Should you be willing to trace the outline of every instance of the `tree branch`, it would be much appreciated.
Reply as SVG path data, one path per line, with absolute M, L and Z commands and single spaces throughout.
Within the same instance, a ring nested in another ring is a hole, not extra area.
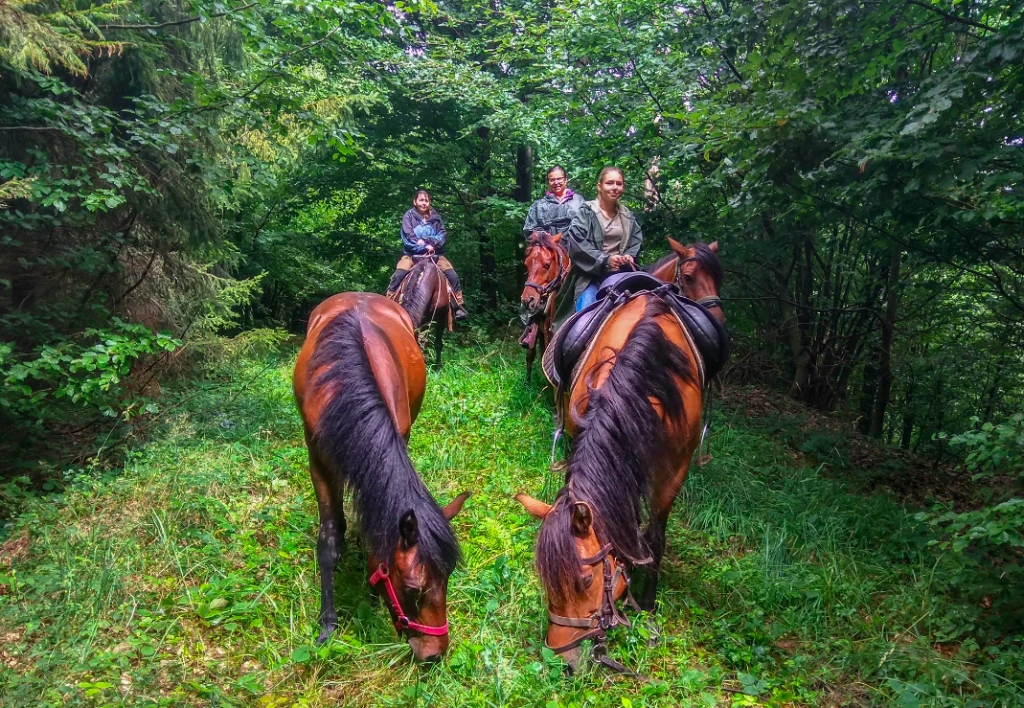
M 938 8 L 933 5 L 915 0 L 905 0 L 907 4 L 923 8 L 941 16 L 947 20 L 966 25 L 991 32 L 996 32 L 996 29 L 988 25 L 973 20 L 948 13 Z
M 180 20 L 170 21 L 154 24 L 121 25 L 113 24 L 108 24 L 96 25 L 101 29 L 128 30 L 138 31 L 155 30 L 173 26 L 178 26 L 192 23 L 203 20 L 216 18 L 243 11 L 258 4 L 258 0 L 254 1 L 242 6 L 221 12 L 208 15 L 201 15 Z

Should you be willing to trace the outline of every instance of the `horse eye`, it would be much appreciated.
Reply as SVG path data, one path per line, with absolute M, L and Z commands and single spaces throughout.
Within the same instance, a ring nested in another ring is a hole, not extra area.
M 581 583 L 585 589 L 589 589 L 593 582 L 594 577 L 592 571 L 591 573 L 581 574 Z

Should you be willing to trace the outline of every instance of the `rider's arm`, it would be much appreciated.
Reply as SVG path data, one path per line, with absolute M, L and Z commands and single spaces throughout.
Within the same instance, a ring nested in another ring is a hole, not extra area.
M 523 234 L 526 239 L 535 231 L 541 230 L 537 215 L 538 210 L 536 202 L 530 208 L 523 227 Z
M 591 209 L 582 209 L 574 219 L 565 234 L 568 253 L 574 266 L 591 275 L 601 275 L 607 270 L 608 255 L 602 251 L 599 241 L 600 237 L 600 231 L 596 217 Z
M 630 255 L 634 260 L 638 259 L 643 243 L 643 235 L 640 226 L 634 215 L 632 220 L 632 224 L 628 238 L 628 245 L 623 255 Z
M 403 216 L 401 228 L 401 238 L 403 243 L 403 247 L 406 252 L 414 254 L 420 254 L 424 252 L 425 246 L 416 242 L 420 239 L 415 235 L 414 230 L 418 223 L 414 210 L 410 210 Z

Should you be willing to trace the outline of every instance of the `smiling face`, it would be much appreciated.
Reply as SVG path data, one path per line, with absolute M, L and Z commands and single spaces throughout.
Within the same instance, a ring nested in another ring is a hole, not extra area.
M 624 190 L 624 178 L 622 172 L 613 168 L 604 170 L 598 182 L 597 187 L 598 194 L 602 201 L 611 204 L 616 204 L 620 198 Z
M 425 192 L 419 192 L 414 199 L 413 204 L 417 211 L 419 213 L 424 216 L 428 216 L 431 211 L 431 200 L 429 195 Z
M 419 556 L 420 530 L 416 515 L 410 511 L 403 515 L 399 522 L 399 540 L 394 553 L 390 559 L 378 559 L 371 553 L 367 563 L 371 576 L 384 560 L 387 566 L 390 582 L 397 596 L 401 611 L 413 622 L 430 627 L 444 627 L 447 621 L 446 604 L 448 575 L 434 572 Z M 440 635 L 425 634 L 412 628 L 401 630 L 408 642 L 417 660 L 427 662 L 439 660 L 448 648 L 449 636 L 447 632 Z M 448 521 L 458 514 L 469 494 L 463 493 L 441 510 Z M 394 622 L 398 616 L 387 591 L 386 582 L 380 581 L 373 586 L 390 612 Z
M 559 168 L 554 168 L 547 174 L 547 180 L 549 189 L 556 197 L 561 198 L 565 193 L 567 186 L 567 178 L 563 170 Z

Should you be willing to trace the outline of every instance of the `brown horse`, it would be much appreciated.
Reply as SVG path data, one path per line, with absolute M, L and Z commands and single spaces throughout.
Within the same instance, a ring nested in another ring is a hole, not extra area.
M 614 665 L 603 656 L 606 629 L 628 621 L 615 604 L 627 592 L 629 570 L 646 567 L 646 581 L 638 602 L 643 609 L 654 610 L 660 564 L 666 544 L 665 530 L 671 507 L 686 478 L 693 454 L 700 441 L 703 393 L 701 365 L 690 338 L 668 304 L 657 293 L 640 294 L 613 312 L 584 358 L 568 395 L 566 428 L 574 440 L 564 485 L 551 506 L 521 493 L 515 496 L 529 513 L 542 521 L 536 548 L 536 565 L 548 599 L 547 645 L 575 666 L 581 642 L 593 639 L 597 658 Z M 683 258 L 685 295 L 693 300 L 717 298 L 723 270 L 716 255 L 717 245 L 674 246 L 673 260 Z M 646 531 L 641 529 L 645 508 L 649 516 Z M 715 313 L 725 322 L 719 306 Z
M 442 509 L 434 500 L 413 467 L 406 450 L 408 435 L 422 403 L 427 373 L 410 317 L 399 305 L 381 295 L 343 292 L 324 301 L 311 312 L 305 341 L 294 369 L 293 390 L 303 419 L 311 476 L 318 502 L 320 523 L 317 553 L 321 576 L 320 642 L 324 642 L 339 624 L 333 600 L 335 571 L 347 524 L 342 507 L 344 487 L 351 489 L 362 536 L 369 549 L 370 584 L 388 600 L 398 634 L 405 635 L 417 660 L 438 660 L 449 644 L 446 610 L 447 581 L 459 558 L 459 546 L 448 522 L 460 511 L 468 494 L 462 494 Z
M 533 232 L 527 243 L 525 263 L 527 272 L 527 280 L 521 296 L 520 318 L 526 328 L 520 342 L 526 349 L 526 383 L 530 384 L 532 368 L 538 349 L 542 352 L 545 346 L 551 341 L 556 295 L 571 266 L 567 249 L 561 243 L 562 234 L 551 235 L 545 232 Z
M 399 295 L 399 300 L 410 316 L 416 331 L 425 326 L 434 329 L 435 369 L 440 369 L 443 343 L 442 335 L 446 328 L 451 332 L 452 326 L 452 314 L 450 306 L 452 295 L 449 290 L 448 281 L 433 255 L 415 257 L 415 264 L 403 281 Z
M 717 256 L 718 246 L 717 240 L 711 244 L 697 243 L 690 246 L 685 246 L 671 238 L 667 238 L 673 252 L 651 264 L 644 267 L 645 271 L 666 282 L 673 284 L 680 293 L 713 310 L 721 322 L 725 321 L 716 283 L 720 283 L 724 276 L 724 270 Z

